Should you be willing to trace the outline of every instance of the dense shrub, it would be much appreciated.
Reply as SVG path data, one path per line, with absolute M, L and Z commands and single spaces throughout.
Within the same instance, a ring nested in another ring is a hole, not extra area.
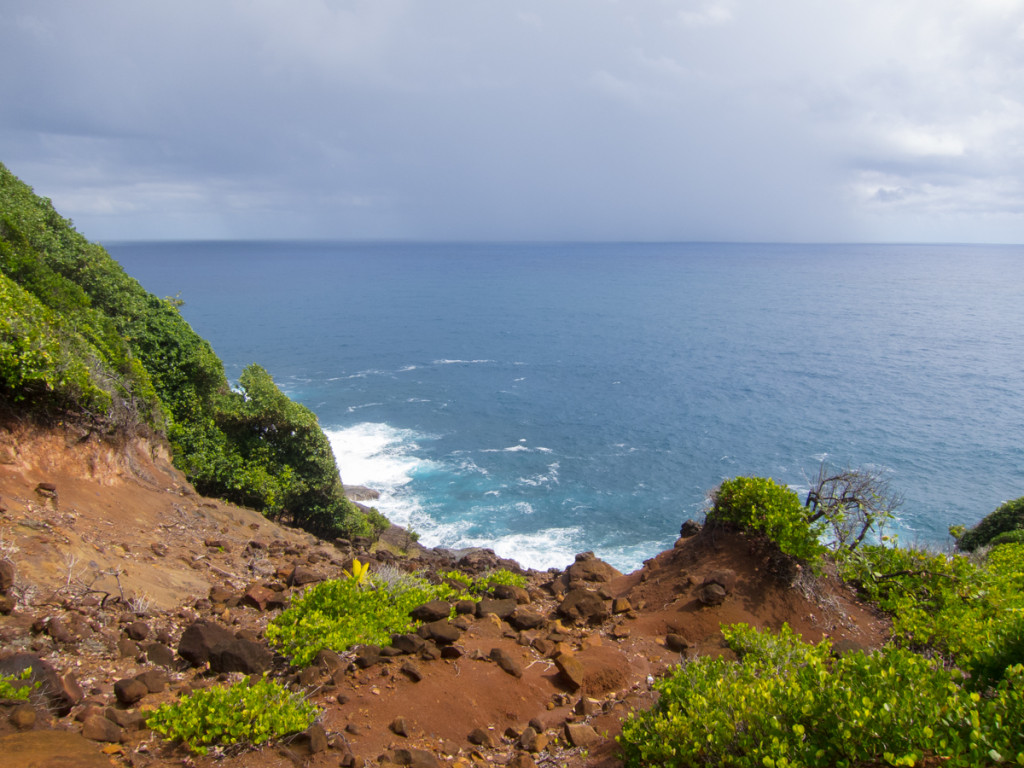
M 810 523 L 805 509 L 795 492 L 769 478 L 749 477 L 737 477 L 723 482 L 710 494 L 712 506 L 707 515 L 708 521 L 732 524 L 742 529 L 763 534 L 778 546 L 782 552 L 809 562 L 815 562 L 825 550 L 819 540 L 822 530 L 820 525 Z
M 841 571 L 846 579 L 856 584 L 865 596 L 892 616 L 894 638 L 903 645 L 918 650 L 937 651 L 973 676 L 972 686 L 981 688 L 1002 676 L 1007 666 L 1024 662 L 1024 544 L 1006 544 L 994 548 L 980 566 L 962 556 L 938 554 L 910 549 L 874 546 L 862 548 L 857 554 L 841 561 Z
M 1019 536 L 1024 536 L 1024 496 L 1003 504 L 984 518 L 974 527 L 962 535 L 957 542 L 958 548 L 963 551 L 971 551 L 991 543 L 1003 543 L 993 541 L 997 536 L 1009 534 Z
M 0 675 L 0 699 L 27 701 L 34 690 L 40 687 L 40 682 L 30 683 L 27 681 L 31 678 L 32 668 L 28 667 L 19 675 Z
M 891 646 L 870 655 L 859 651 L 834 659 L 828 642 L 805 644 L 785 626 L 775 635 L 738 624 L 722 631 L 740 661 L 703 657 L 679 667 L 655 685 L 661 696 L 652 710 L 632 715 L 624 724 L 620 740 L 627 766 L 741 766 L 747 768 L 787 768 L 800 766 L 915 765 L 926 757 L 937 757 L 948 765 L 965 766 L 1010 760 L 1024 765 L 1024 738 L 1018 726 L 1024 713 L 1024 666 L 1012 667 L 1006 679 L 984 699 L 962 685 L 962 674 L 908 650 Z
M 417 625 L 408 614 L 411 610 L 434 599 L 446 599 L 455 596 L 455 590 L 447 585 L 433 585 L 421 579 L 410 576 L 388 582 L 374 574 L 364 583 L 354 578 L 322 582 L 308 589 L 269 624 L 265 636 L 298 666 L 307 666 L 321 649 L 326 648 L 341 652 L 357 644 L 391 645 L 391 634 L 412 632 Z
M 220 686 L 197 691 L 175 702 L 165 704 L 150 714 L 147 726 L 166 738 L 183 742 L 195 753 L 206 754 L 209 746 L 257 746 L 271 740 L 306 729 L 317 717 L 317 709 L 297 694 L 292 693 L 279 684 L 264 677 L 257 681 L 245 680 L 228 687 Z
M 167 433 L 175 463 L 202 494 L 218 496 L 284 518 L 319 535 L 376 535 L 388 525 L 375 509 L 366 514 L 346 499 L 331 449 L 312 412 L 283 395 L 265 370 L 253 365 L 242 374 L 239 393 L 229 388 L 220 359 L 180 315 L 176 301 L 157 298 L 143 289 L 103 248 L 88 241 L 44 199 L 38 197 L 0 163 L 0 405 L 17 406 L 20 413 L 53 413 L 122 431 L 144 428 Z

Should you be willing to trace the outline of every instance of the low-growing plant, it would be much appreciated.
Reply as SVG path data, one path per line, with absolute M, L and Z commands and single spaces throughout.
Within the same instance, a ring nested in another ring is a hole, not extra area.
M 299 666 L 307 666 L 321 649 L 326 648 L 341 652 L 359 644 L 390 645 L 392 634 L 411 632 L 419 625 L 408 615 L 411 610 L 434 599 L 448 599 L 457 595 L 456 591 L 447 584 L 434 585 L 408 574 L 399 580 L 386 580 L 371 573 L 364 584 L 353 578 L 321 582 L 308 589 L 285 610 L 271 622 L 266 631 L 266 638 Z
M 220 686 L 197 691 L 175 702 L 165 704 L 153 712 L 147 720 L 148 727 L 170 740 L 179 740 L 195 753 L 206 754 L 210 746 L 256 746 L 309 727 L 318 715 L 317 708 L 298 695 L 264 676 L 255 682 L 247 679 L 228 687 Z
M 814 564 L 825 550 L 819 539 L 823 530 L 821 524 L 809 522 L 807 512 L 795 492 L 769 478 L 751 477 L 737 477 L 723 482 L 710 494 L 711 508 L 707 514 L 708 522 L 730 523 L 744 530 L 763 534 L 777 545 L 782 552 Z
M 499 569 L 478 577 L 473 577 L 460 571 L 454 570 L 441 573 L 441 577 L 451 583 L 457 584 L 466 592 L 473 596 L 479 596 L 499 585 L 505 585 L 523 588 L 527 585 L 526 577 L 506 569 Z
M 40 682 L 27 683 L 31 676 L 32 668 L 28 667 L 17 675 L 0 675 L 0 699 L 20 700 L 24 701 L 28 700 L 33 690 L 40 686 Z
M 798 766 L 915 765 L 928 756 L 955 767 L 1013 760 L 1024 765 L 1024 737 L 1019 730 L 1024 667 L 1014 666 L 996 690 L 985 698 L 963 686 L 963 674 L 905 648 L 890 646 L 876 653 L 854 652 L 834 659 L 829 642 L 808 645 L 784 626 L 777 635 L 738 624 L 722 631 L 740 661 L 703 657 L 676 668 L 655 686 L 661 697 L 652 710 L 632 715 L 624 724 L 620 742 L 628 767 L 729 765 L 747 768 L 794 768 Z

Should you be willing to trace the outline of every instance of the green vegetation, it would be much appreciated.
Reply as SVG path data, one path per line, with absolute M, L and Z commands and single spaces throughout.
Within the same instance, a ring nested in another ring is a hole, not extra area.
M 706 517 L 709 522 L 733 524 L 743 530 L 762 534 L 776 544 L 783 553 L 811 563 L 817 562 L 824 550 L 819 540 L 823 530 L 820 524 L 810 522 L 809 515 L 795 492 L 771 479 L 755 477 L 738 477 L 723 482 L 711 494 L 712 506 Z
M 312 412 L 284 396 L 264 369 L 253 364 L 242 373 L 238 392 L 230 389 L 220 360 L 179 314 L 179 301 L 151 296 L 99 246 L 89 242 L 43 198 L 39 198 L 0 163 L 0 410 L 83 423 L 92 429 L 120 435 L 149 431 L 168 436 L 176 464 L 200 492 L 252 507 L 323 536 L 377 535 L 388 523 L 375 509 L 366 514 L 346 499 L 330 445 Z
M 1011 541 L 1024 541 L 1024 496 L 1015 500 L 1006 502 L 984 518 L 974 527 L 958 538 L 957 545 L 961 551 L 973 551 L 983 546 Z
M 274 739 L 309 728 L 319 711 L 300 696 L 292 693 L 279 684 L 264 677 L 255 681 L 247 679 L 228 687 L 221 686 L 197 691 L 175 702 L 164 704 L 148 717 L 147 726 L 166 738 L 181 741 L 195 753 L 206 754 L 209 746 L 257 746 Z
M 661 696 L 654 709 L 631 716 L 624 724 L 620 741 L 627 766 L 741 766 L 745 768 L 796 768 L 800 766 L 915 765 L 927 757 L 938 756 L 948 765 L 971 766 L 1006 760 L 1024 764 L 1024 738 L 1018 724 L 1024 721 L 1024 665 L 1009 668 L 1005 679 L 983 697 L 966 686 L 962 673 L 906 649 L 890 646 L 875 654 L 856 652 L 833 658 L 828 640 L 815 645 L 805 643 L 785 626 L 777 635 L 740 625 L 723 628 L 723 636 L 740 661 L 703 657 L 678 668 L 655 685 Z
M 40 686 L 40 682 L 35 682 L 30 685 L 25 682 L 30 678 L 32 672 L 32 668 L 28 667 L 19 675 L 0 675 L 0 699 L 16 700 L 27 701 L 32 691 Z
M 720 765 L 765 767 L 947 764 L 953 766 L 1024 762 L 1024 558 L 1024 543 L 1016 540 L 993 547 L 983 561 L 885 545 L 896 537 L 881 536 L 881 545 L 861 543 L 889 518 L 899 499 L 878 478 L 847 470 L 839 485 L 825 472 L 802 508 L 792 492 L 764 478 L 738 478 L 724 482 L 712 495 L 711 521 L 723 521 L 770 538 L 785 554 L 804 559 L 830 557 L 841 575 L 893 618 L 892 642 L 880 651 L 851 653 L 835 658 L 828 642 L 808 645 L 785 626 L 776 634 L 740 625 L 722 628 L 727 644 L 739 659 L 699 658 L 677 668 L 655 686 L 661 698 L 651 711 L 634 715 L 625 723 L 620 741 L 627 766 L 687 766 Z M 986 542 L 999 536 L 1015 540 L 1013 502 L 998 509 L 985 529 Z M 834 540 L 831 555 L 818 542 L 820 520 L 829 523 Z
M 525 578 L 501 569 L 476 580 L 455 571 L 444 574 L 447 583 L 433 584 L 419 577 L 392 569 L 368 575 L 361 565 L 354 565 L 348 579 L 322 582 L 308 589 L 283 612 L 272 620 L 266 631 L 266 638 L 299 666 L 309 665 L 320 650 L 326 648 L 342 652 L 358 644 L 391 645 L 391 635 L 415 631 L 419 624 L 410 617 L 410 611 L 432 600 L 450 600 L 479 595 L 498 584 L 525 584 Z

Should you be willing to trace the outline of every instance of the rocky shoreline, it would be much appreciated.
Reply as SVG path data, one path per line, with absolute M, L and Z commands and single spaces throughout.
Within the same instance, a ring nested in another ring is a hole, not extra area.
M 651 679 L 689 655 L 723 652 L 718 626 L 738 621 L 776 627 L 785 621 L 812 641 L 827 635 L 840 645 L 871 648 L 884 640 L 884 624 L 835 582 L 795 583 L 774 571 L 772 558 L 743 536 L 722 531 L 712 537 L 695 531 L 627 576 L 586 552 L 564 571 L 530 572 L 488 550 L 427 550 L 395 526 L 378 541 L 325 542 L 266 520 L 256 513 L 195 495 L 157 450 L 139 445 L 129 457 L 112 457 L 97 441 L 0 433 L 0 585 L 5 613 L 0 618 L 0 674 L 14 674 L 28 667 L 42 686 L 29 702 L 0 701 L 0 750 L 18 765 L 33 766 L 315 766 L 617 766 L 614 738 L 623 716 L 652 702 Z M 323 650 L 310 667 L 295 669 L 263 639 L 268 621 L 309 584 L 341 576 L 356 557 L 373 569 L 394 568 L 433 577 L 450 569 L 477 576 L 502 567 L 525 575 L 527 587 L 497 586 L 479 602 L 422 606 L 415 614 L 423 623 L 417 633 L 396 635 L 388 647 L 362 646 L 343 653 Z M 266 673 L 301 693 L 322 711 L 310 729 L 255 750 L 195 756 L 146 729 L 148 712 L 193 690 Z

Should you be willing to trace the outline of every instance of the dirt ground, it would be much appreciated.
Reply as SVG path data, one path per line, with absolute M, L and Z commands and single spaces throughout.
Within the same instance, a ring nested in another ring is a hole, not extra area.
M 650 559 L 639 572 L 624 575 L 593 568 L 584 579 L 572 572 L 526 572 L 530 586 L 514 596 L 520 608 L 543 619 L 527 630 L 493 614 L 458 618 L 459 638 L 442 657 L 388 656 L 362 669 L 344 654 L 341 667 L 294 670 L 278 657 L 272 673 L 300 690 L 323 711 L 319 720 L 327 746 L 306 738 L 236 754 L 193 756 L 138 725 L 139 715 L 194 688 L 240 677 L 191 666 L 179 656 L 160 665 L 145 655 L 145 641 L 126 643 L 143 623 L 149 639 L 176 650 L 184 629 L 197 619 L 208 619 L 256 641 L 279 608 L 256 605 L 244 595 L 257 584 L 284 601 L 300 590 L 300 568 L 314 580 L 339 577 L 353 557 L 418 571 L 498 562 L 492 553 L 425 552 L 393 531 L 368 552 L 356 542 L 337 545 L 269 521 L 256 512 L 198 496 L 170 464 L 165 447 L 142 440 L 116 446 L 74 429 L 28 430 L 12 426 L 0 432 L 0 557 L 14 564 L 14 583 L 6 593 L 14 610 L 0 617 L 0 657 L 32 652 L 49 663 L 60 676 L 72 675 L 75 703 L 63 717 L 37 705 L 33 723 L 19 727 L 9 705 L 0 714 L 2 765 L 50 768 L 73 766 L 223 766 L 227 768 L 410 764 L 418 765 L 617 766 L 614 738 L 624 715 L 653 701 L 650 682 L 670 666 L 698 655 L 724 653 L 719 626 L 737 621 L 775 629 L 786 623 L 809 641 L 829 637 L 840 647 L 876 648 L 886 639 L 886 624 L 837 582 L 793 571 L 743 535 L 705 531 Z M 169 685 L 130 705 L 119 703 L 114 684 L 157 667 L 165 671 Z M 584 621 L 559 614 L 563 599 L 576 586 L 596 593 L 603 609 Z M 127 722 L 111 741 L 82 737 L 90 714 Z M 708 582 L 725 583 L 719 605 L 704 598 Z M 555 661 L 559 653 L 578 662 L 575 681 Z M 494 661 L 495 655 L 508 657 L 518 676 Z

